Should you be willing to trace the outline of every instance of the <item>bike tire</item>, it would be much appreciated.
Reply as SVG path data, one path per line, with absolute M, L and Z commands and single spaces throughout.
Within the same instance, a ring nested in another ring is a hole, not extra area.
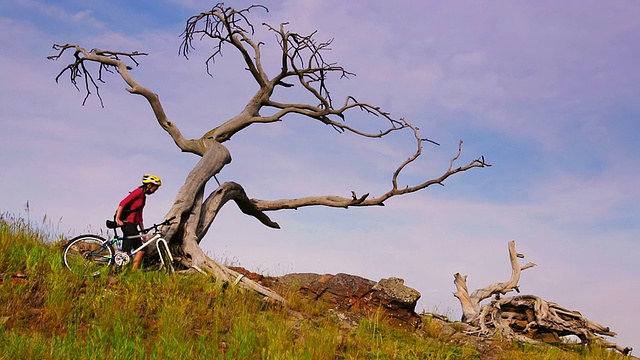
M 63 262 L 66 267 L 75 273 L 94 276 L 98 275 L 109 268 L 114 262 L 114 250 L 110 243 L 99 235 L 85 234 L 73 238 L 65 247 L 63 253 Z
M 174 274 L 175 272 L 172 261 L 172 256 L 168 253 L 168 249 L 164 246 L 162 245 L 157 247 L 160 258 L 161 263 L 165 271 L 169 274 Z

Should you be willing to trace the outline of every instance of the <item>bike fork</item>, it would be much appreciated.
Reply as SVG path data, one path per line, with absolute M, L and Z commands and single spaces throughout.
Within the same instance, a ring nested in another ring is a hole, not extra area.
M 166 269 L 171 273 L 175 272 L 174 271 L 173 264 L 173 258 L 168 246 L 167 242 L 163 239 L 161 238 L 156 241 L 156 245 L 161 262 Z M 164 255 L 165 253 L 168 258 L 169 259 L 165 259 Z M 163 248 L 164 252 L 160 250 L 161 246 Z

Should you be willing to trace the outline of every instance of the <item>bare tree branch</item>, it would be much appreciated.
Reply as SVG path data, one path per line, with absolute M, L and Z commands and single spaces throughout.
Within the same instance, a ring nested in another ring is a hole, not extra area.
M 267 80 L 260 59 L 259 43 L 255 43 L 250 37 L 256 31 L 245 15 L 252 10 L 258 8 L 268 12 L 267 7 L 260 5 L 254 5 L 241 10 L 236 10 L 230 7 L 226 8 L 219 2 L 212 10 L 195 15 L 188 19 L 185 29 L 182 34 L 183 41 L 179 52 L 186 57 L 195 47 L 193 43 L 194 37 L 202 38 L 207 37 L 216 40 L 213 51 L 206 61 L 207 72 L 211 75 L 210 64 L 215 63 L 215 58 L 222 55 L 223 44 L 230 44 L 241 54 L 249 70 L 260 86 L 264 86 Z M 254 53 L 253 58 L 243 43 L 248 43 Z
M 48 59 L 59 60 L 67 50 L 73 50 L 74 61 L 66 66 L 56 77 L 56 82 L 65 72 L 69 72 L 71 82 L 77 88 L 77 78 L 84 78 L 86 95 L 83 104 L 83 106 L 94 88 L 102 104 L 102 99 L 98 91 L 98 87 L 93 77 L 86 67 L 87 62 L 97 63 L 99 69 L 98 81 L 104 82 L 102 78 L 103 71 L 111 72 L 116 71 L 130 87 L 126 90 L 133 94 L 142 95 L 149 103 L 159 124 L 172 138 L 178 147 L 183 151 L 202 155 L 206 149 L 201 140 L 188 140 L 184 138 L 175 124 L 169 120 L 157 95 L 133 79 L 129 72 L 132 68 L 125 63 L 121 58 L 128 58 L 138 65 L 135 57 L 148 54 L 135 51 L 128 52 L 94 49 L 88 51 L 84 48 L 74 44 L 68 44 L 62 45 L 56 44 L 52 47 L 60 52 L 55 55 L 49 56 Z
M 369 193 L 359 197 L 352 192 L 352 197 L 343 197 L 331 195 L 306 197 L 294 199 L 284 199 L 268 201 L 267 200 L 251 199 L 257 208 L 262 211 L 270 211 L 284 209 L 295 209 L 308 206 L 323 206 L 347 208 L 351 206 L 355 207 L 374 206 L 382 206 L 386 200 L 392 197 L 412 193 L 436 184 L 441 185 L 449 177 L 455 174 L 469 170 L 473 168 L 479 168 L 491 166 L 482 159 L 477 159 L 464 166 L 449 169 L 439 177 L 425 181 L 417 185 L 398 188 L 397 179 L 403 169 L 420 155 L 421 147 L 418 147 L 417 152 L 397 168 L 392 177 L 392 189 L 377 197 L 369 198 Z M 429 140 L 417 137 L 420 143 Z M 459 157 L 459 152 L 454 159 L 453 161 Z M 418 129 L 414 127 L 415 135 Z
M 519 264 L 518 258 L 523 258 L 524 255 L 517 253 L 515 247 L 515 241 L 510 241 L 508 245 L 509 249 L 509 255 L 512 271 L 510 279 L 506 282 L 496 283 L 490 285 L 484 288 L 475 290 L 471 295 L 471 299 L 477 299 L 478 302 L 497 294 L 502 295 L 514 290 L 519 293 L 518 283 L 520 279 L 521 272 L 537 265 L 533 263 L 528 263 L 524 265 Z
M 466 284 L 466 276 L 461 276 L 458 272 L 454 276 L 454 282 L 457 288 L 457 292 L 453 295 L 460 300 L 463 310 L 463 317 L 464 321 L 470 321 L 479 316 L 480 302 L 494 295 L 503 295 L 513 290 L 520 292 L 518 286 L 521 272 L 536 265 L 532 263 L 520 266 L 518 259 L 525 256 L 516 252 L 515 241 L 510 241 L 508 245 L 509 255 L 512 271 L 511 278 L 506 282 L 492 284 L 484 288 L 477 289 L 469 296 Z
M 235 201 L 239 208 L 243 213 L 254 217 L 266 226 L 273 228 L 279 229 L 280 227 L 277 223 L 272 221 L 266 214 L 256 208 L 254 204 L 250 201 L 241 185 L 234 182 L 225 182 L 212 192 L 203 204 L 202 218 L 198 230 L 198 238 L 201 240 L 207 232 L 210 226 L 221 208 L 230 200 Z

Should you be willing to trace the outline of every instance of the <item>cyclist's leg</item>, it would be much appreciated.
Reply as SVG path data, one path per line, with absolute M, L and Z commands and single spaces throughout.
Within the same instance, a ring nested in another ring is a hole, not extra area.
M 142 250 L 136 253 L 133 260 L 133 264 L 132 268 L 135 269 L 139 269 L 140 267 L 146 251 Z
M 124 236 L 122 247 L 124 252 L 129 253 L 142 245 L 142 242 L 140 238 L 128 238 L 131 236 L 139 235 L 139 232 L 137 226 L 133 224 L 125 222 L 122 227 L 122 231 Z M 145 252 L 140 251 L 135 254 L 133 261 L 133 269 L 139 269 L 140 265 Z

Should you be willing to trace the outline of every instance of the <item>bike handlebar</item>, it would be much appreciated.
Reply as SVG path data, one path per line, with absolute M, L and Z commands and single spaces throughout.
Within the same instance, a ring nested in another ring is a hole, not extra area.
M 172 221 L 177 217 L 175 216 L 165 220 L 161 223 L 152 225 L 151 227 L 141 230 L 142 233 L 146 233 L 151 230 L 153 229 L 157 231 L 157 229 L 158 227 L 172 224 Z
M 155 224 L 152 226 L 148 228 L 141 230 L 141 232 L 145 233 L 153 229 L 157 230 L 158 227 L 172 224 L 172 221 L 177 217 L 175 216 L 165 220 L 161 223 L 159 224 Z M 107 228 L 112 229 L 118 228 L 119 227 L 116 222 L 111 220 L 107 220 L 106 223 Z

